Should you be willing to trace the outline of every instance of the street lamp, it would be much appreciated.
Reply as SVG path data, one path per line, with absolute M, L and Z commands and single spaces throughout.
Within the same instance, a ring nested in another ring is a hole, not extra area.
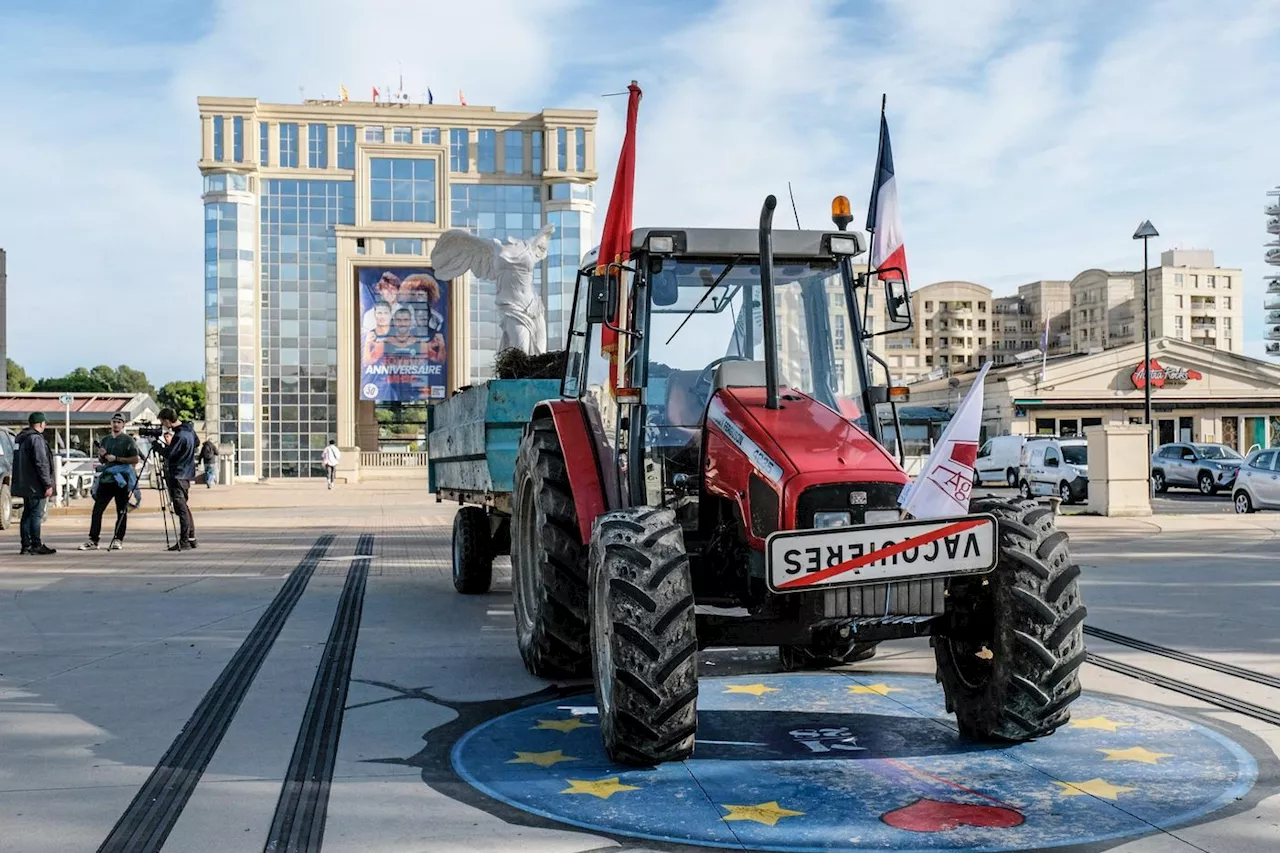
M 1134 240 L 1142 239 L 1143 243 L 1144 260 L 1143 269 L 1144 355 L 1143 374 L 1146 380 L 1144 384 L 1144 400 L 1145 406 L 1144 421 L 1148 429 L 1148 463 L 1154 452 L 1154 438 L 1152 430 L 1151 385 L 1150 317 L 1149 306 L 1149 267 L 1148 242 L 1150 238 L 1159 236 L 1158 232 L 1148 219 L 1142 222 L 1133 235 Z

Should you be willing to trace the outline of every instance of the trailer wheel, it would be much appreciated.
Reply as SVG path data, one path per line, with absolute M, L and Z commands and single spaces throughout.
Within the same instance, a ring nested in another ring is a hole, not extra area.
M 779 647 L 779 656 L 781 667 L 784 672 L 825 669 L 847 665 L 875 657 L 877 643 L 847 641 L 837 646 L 809 645 L 785 645 Z
M 633 506 L 605 514 L 597 520 L 590 548 L 591 639 L 596 698 L 602 736 L 607 757 L 616 763 L 644 766 L 687 759 L 693 753 L 697 719 L 697 636 L 691 575 L 680 526 L 671 509 Z
M 590 671 L 587 618 L 587 584 L 583 545 L 578 532 L 577 514 L 564 457 L 552 419 L 543 418 L 532 421 L 522 438 L 515 467 L 511 541 L 512 582 L 518 645 L 528 672 L 542 678 L 580 678 Z
M 999 564 L 989 575 L 954 580 L 949 587 L 948 626 L 932 639 L 937 663 L 937 677 L 944 689 L 948 711 L 954 711 L 961 734 L 983 741 L 1023 741 L 1050 734 L 1070 719 L 1069 705 L 1080 695 L 1079 670 L 1086 657 L 1082 624 L 1087 613 L 1078 588 L 1079 566 L 1071 562 L 1067 534 L 1056 529 L 1053 511 L 1031 502 L 984 498 L 971 501 L 970 512 L 994 514 L 998 520 Z
M 492 575 L 492 553 L 488 515 L 483 508 L 475 506 L 461 506 L 455 515 L 452 536 L 452 573 L 454 589 L 461 594 L 474 595 L 487 593 L 491 587 Z

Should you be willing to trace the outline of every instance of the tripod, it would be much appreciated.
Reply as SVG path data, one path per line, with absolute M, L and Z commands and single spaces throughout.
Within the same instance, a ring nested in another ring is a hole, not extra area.
M 149 443 L 147 452 L 143 458 L 141 471 L 146 471 L 147 462 L 155 458 L 156 462 L 149 475 L 154 481 L 153 487 L 158 493 L 163 526 L 166 540 L 166 549 L 171 546 L 170 528 L 171 522 L 173 530 L 173 541 L 177 541 L 179 536 L 179 526 L 168 490 L 166 478 L 160 464 L 162 458 L 157 454 L 153 443 Z M 140 476 L 138 485 L 139 491 L 142 487 Z

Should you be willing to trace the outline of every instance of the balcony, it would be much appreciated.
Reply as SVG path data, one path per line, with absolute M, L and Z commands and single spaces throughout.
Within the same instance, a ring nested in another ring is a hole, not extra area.
M 1269 219 L 1267 223 L 1267 229 L 1268 233 L 1280 235 L 1280 215 Z
M 1264 213 L 1269 216 L 1280 216 L 1280 203 L 1276 203 L 1267 206 L 1264 210 Z
M 1266 293 L 1271 294 L 1280 294 L 1280 276 L 1268 276 L 1263 279 L 1267 282 Z
M 1280 248 L 1274 248 L 1268 250 L 1266 253 L 1265 258 L 1268 263 L 1275 265 L 1280 266 Z
M 1273 325 L 1266 328 L 1265 339 L 1269 341 L 1280 341 L 1280 325 Z
M 1264 309 L 1268 311 L 1275 310 L 1280 310 L 1280 296 L 1272 296 L 1268 295 L 1264 301 Z
M 1216 321 L 1212 320 L 1194 320 L 1191 324 L 1193 332 L 1198 331 L 1204 331 L 1216 333 L 1217 327 Z
M 1216 300 L 1212 297 L 1205 298 L 1199 297 L 1192 297 L 1190 309 L 1194 311 L 1205 310 L 1216 310 Z

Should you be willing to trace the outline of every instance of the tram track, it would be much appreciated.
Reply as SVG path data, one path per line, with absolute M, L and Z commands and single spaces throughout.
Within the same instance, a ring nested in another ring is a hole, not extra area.
M 1275 726 L 1280 727 L 1280 711 L 1240 699 L 1217 690 L 1201 686 L 1126 662 L 1088 651 L 1086 659 L 1089 663 L 1112 672 L 1139 680 Z M 1280 691 L 1280 678 L 1220 661 L 1171 648 L 1104 629 L 1086 626 L 1084 631 L 1087 636 L 1163 658 L 1254 683 Z

